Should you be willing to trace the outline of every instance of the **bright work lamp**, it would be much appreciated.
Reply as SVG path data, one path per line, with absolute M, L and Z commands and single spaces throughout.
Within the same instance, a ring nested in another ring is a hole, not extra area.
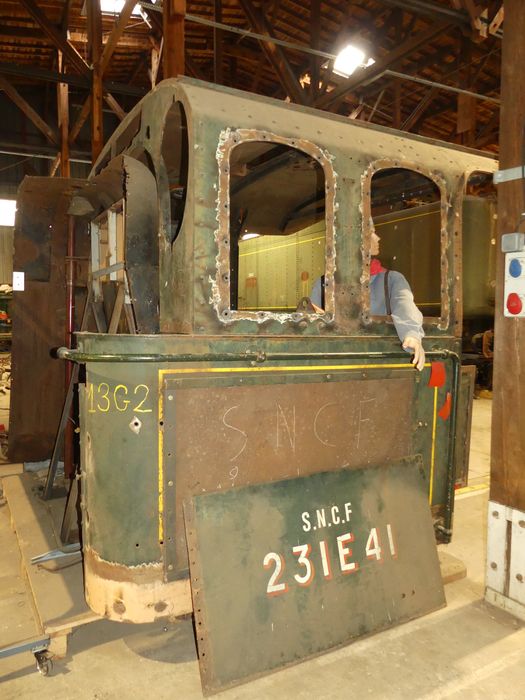
M 365 51 L 354 44 L 347 44 L 339 53 L 334 61 L 333 72 L 343 77 L 348 77 L 352 75 L 358 67 L 368 67 L 376 62 L 371 57 L 367 58 Z

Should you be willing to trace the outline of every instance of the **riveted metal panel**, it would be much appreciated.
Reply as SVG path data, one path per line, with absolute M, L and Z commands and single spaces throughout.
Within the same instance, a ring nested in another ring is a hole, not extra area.
M 214 692 L 340 646 L 366 634 L 395 625 L 441 607 L 445 601 L 420 457 L 372 468 L 325 473 L 194 497 L 185 507 L 191 577 L 201 677 L 205 693 Z
M 163 423 L 163 473 L 170 486 L 165 501 L 166 532 L 174 535 L 174 541 L 167 542 L 166 563 L 179 573 L 187 569 L 187 550 L 182 517 L 182 502 L 191 494 L 220 490 L 317 472 L 360 467 L 412 454 L 412 431 L 413 372 L 396 370 L 396 378 L 384 376 L 373 379 L 363 379 L 360 371 L 316 372 L 304 366 L 290 371 L 255 377 L 247 371 L 223 377 L 182 376 L 175 371 L 165 375 Z M 198 424 L 198 441 L 194 430 Z

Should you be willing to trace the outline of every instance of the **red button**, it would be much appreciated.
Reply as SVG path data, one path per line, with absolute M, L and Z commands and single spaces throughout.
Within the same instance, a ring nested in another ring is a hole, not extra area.
M 523 307 L 521 299 L 517 293 L 510 293 L 507 298 L 507 310 L 512 314 L 516 315 L 521 313 Z

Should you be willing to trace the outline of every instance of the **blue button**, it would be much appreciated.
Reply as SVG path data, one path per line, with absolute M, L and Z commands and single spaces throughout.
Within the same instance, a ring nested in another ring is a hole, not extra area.
M 511 276 L 515 278 L 520 277 L 520 276 L 522 272 L 522 266 L 519 260 L 517 259 L 512 259 L 509 266 L 509 272 Z

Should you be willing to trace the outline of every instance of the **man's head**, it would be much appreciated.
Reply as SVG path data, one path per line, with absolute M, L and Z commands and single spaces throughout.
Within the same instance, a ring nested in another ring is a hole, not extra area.
M 373 257 L 379 255 L 380 250 L 380 246 L 379 244 L 380 238 L 377 234 L 374 229 L 371 234 L 371 240 L 370 253 Z

